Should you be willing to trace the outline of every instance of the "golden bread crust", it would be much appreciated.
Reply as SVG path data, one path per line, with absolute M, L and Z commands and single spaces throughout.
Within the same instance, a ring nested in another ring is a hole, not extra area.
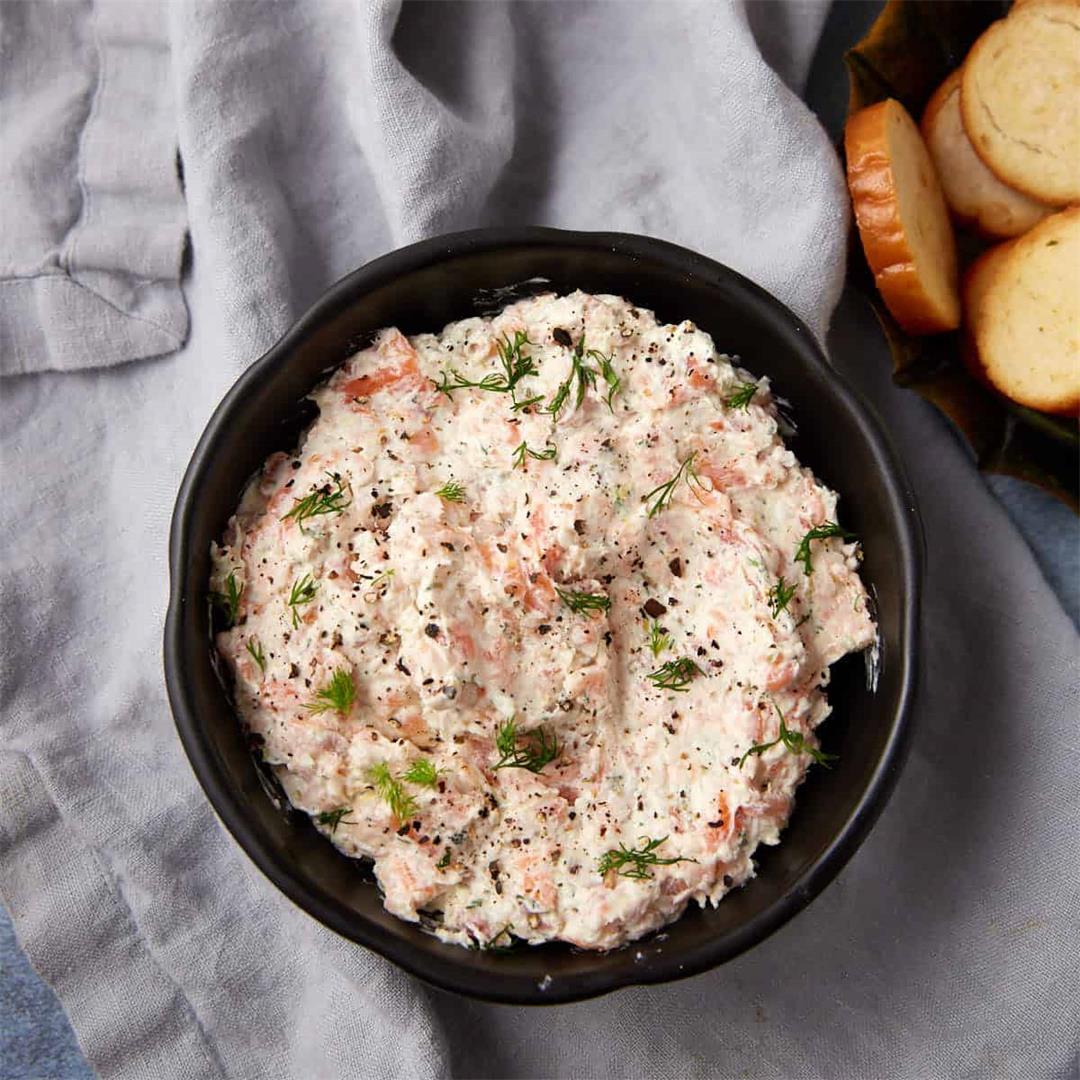
M 958 223 L 990 238 L 1009 238 L 1022 234 L 1053 212 L 1053 208 L 1030 198 L 1001 182 L 976 153 L 963 127 L 960 105 L 961 72 L 957 70 L 944 81 L 931 98 L 924 112 L 920 128 L 935 165 L 949 209 Z
M 985 253 L 966 274 L 964 291 L 966 324 L 970 343 L 968 361 L 973 370 L 999 392 L 1019 404 L 1050 413 L 1075 416 L 1080 408 L 1080 207 L 1066 209 L 1044 220 L 1027 234 Z
M 960 104 L 964 127 L 978 156 L 1002 182 L 1038 201 L 1059 206 L 1080 201 L 1080 4 L 1059 0 L 1041 0 L 1013 11 L 1008 18 L 992 24 L 971 48 L 962 70 Z
M 961 323 L 955 240 L 944 196 L 932 161 L 912 118 L 898 101 L 889 99 L 851 115 L 845 130 L 847 179 L 863 249 L 885 303 L 899 324 L 911 334 L 928 334 L 955 329 Z

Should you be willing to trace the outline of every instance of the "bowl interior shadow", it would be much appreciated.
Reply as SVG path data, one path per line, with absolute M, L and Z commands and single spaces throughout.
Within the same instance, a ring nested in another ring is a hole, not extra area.
M 809 332 L 772 298 L 732 271 L 676 247 L 641 238 L 520 229 L 509 237 L 489 231 L 420 244 L 389 255 L 338 283 L 230 392 L 211 421 L 186 476 L 174 521 L 171 555 L 173 593 L 166 633 L 166 675 L 178 729 L 193 765 L 218 813 L 254 861 L 287 895 L 329 926 L 443 988 L 509 1002 L 551 1002 L 581 998 L 633 983 L 660 981 L 704 970 L 744 950 L 783 923 L 827 883 L 866 834 L 900 766 L 905 739 L 904 718 L 914 679 L 913 639 L 919 568 L 918 524 L 909 490 L 867 412 L 826 365 Z M 441 329 L 446 323 L 499 307 L 516 284 L 519 292 L 545 288 L 620 294 L 671 322 L 689 317 L 756 375 L 769 375 L 775 393 L 789 402 L 797 433 L 787 441 L 801 461 L 841 495 L 840 518 L 864 542 L 863 576 L 874 597 L 882 642 L 877 691 L 868 690 L 862 657 L 849 657 L 835 668 L 829 696 L 835 710 L 820 730 L 825 750 L 839 756 L 831 769 L 811 768 L 779 847 L 759 850 L 757 877 L 711 910 L 692 908 L 666 930 L 608 954 L 585 953 L 558 944 L 497 954 L 450 946 L 385 912 L 369 867 L 338 854 L 300 814 L 283 809 L 271 798 L 214 669 L 207 607 L 210 542 L 219 537 L 246 481 L 272 451 L 293 449 L 314 411 L 305 394 L 383 326 L 395 325 L 407 334 Z

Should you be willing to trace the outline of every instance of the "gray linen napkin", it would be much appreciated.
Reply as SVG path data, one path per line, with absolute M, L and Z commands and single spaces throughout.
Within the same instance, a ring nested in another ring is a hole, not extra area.
M 2 3 L 0 11 L 0 374 L 87 368 L 175 351 L 186 338 L 188 316 L 179 282 L 186 218 L 177 169 L 175 112 L 164 11 L 158 5 L 99 0 L 93 3 Z
M 823 333 L 840 288 L 847 224 L 842 179 L 827 139 L 791 91 L 763 62 L 741 6 L 662 4 L 227 4 L 170 8 L 171 67 L 194 259 L 184 294 L 193 314 L 191 340 L 179 354 L 102 371 L 8 379 L 2 388 L 4 601 L 0 613 L 5 710 L 0 731 L 0 890 L 27 953 L 64 1002 L 88 1058 L 105 1077 L 602 1076 L 866 1076 L 1063 1075 L 1076 1059 L 1078 775 L 1074 766 L 1077 638 L 1022 543 L 937 415 L 889 384 L 876 333 L 861 308 L 843 308 L 834 358 L 865 385 L 896 438 L 924 503 L 929 550 L 920 727 L 911 763 L 882 821 L 840 879 L 802 915 L 763 945 L 716 972 L 673 986 L 628 990 L 598 1002 L 535 1012 L 469 1003 L 431 990 L 302 916 L 256 872 L 211 815 L 176 742 L 161 685 L 159 643 L 166 596 L 165 544 L 172 500 L 189 452 L 213 406 L 236 377 L 333 278 L 394 245 L 449 228 L 520 221 L 650 232 L 707 252 L 755 277 Z M 758 29 L 804 28 L 784 77 L 799 86 L 822 8 L 753 9 Z

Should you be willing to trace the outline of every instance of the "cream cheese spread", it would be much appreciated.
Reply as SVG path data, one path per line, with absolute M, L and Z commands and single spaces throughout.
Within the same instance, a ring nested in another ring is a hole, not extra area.
M 389 912 L 426 925 L 445 940 L 475 947 L 562 940 L 590 950 L 614 947 L 676 919 L 689 902 L 714 903 L 752 876 L 755 847 L 777 842 L 806 769 L 822 757 L 814 732 L 830 711 L 825 694 L 831 663 L 874 642 L 875 628 L 858 571 L 858 546 L 837 525 L 836 497 L 784 446 L 771 387 L 732 363 L 693 323 L 664 324 L 623 298 L 580 293 L 537 296 L 415 338 L 387 328 L 311 394 L 320 412 L 296 454 L 274 454 L 252 481 L 214 554 L 213 588 L 230 624 L 215 640 L 234 675 L 237 711 L 290 798 L 344 854 L 371 859 Z

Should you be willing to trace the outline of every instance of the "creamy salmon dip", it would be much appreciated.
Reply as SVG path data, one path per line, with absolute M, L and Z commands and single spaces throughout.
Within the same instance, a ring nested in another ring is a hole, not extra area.
M 753 875 L 758 844 L 776 844 L 808 766 L 824 759 L 814 732 L 830 711 L 825 694 L 831 663 L 871 644 L 876 633 L 858 571 L 858 545 L 837 526 L 836 498 L 784 445 L 770 385 L 736 366 L 694 323 L 664 324 L 623 298 L 580 293 L 540 296 L 412 338 L 387 328 L 311 394 L 320 412 L 296 454 L 274 454 L 249 486 L 213 557 L 212 589 L 225 614 L 216 645 L 234 675 L 238 714 L 289 797 L 346 856 L 370 858 L 390 913 L 426 925 L 444 940 L 478 948 L 560 940 L 588 949 L 610 949 L 676 919 L 689 902 L 714 904 Z

